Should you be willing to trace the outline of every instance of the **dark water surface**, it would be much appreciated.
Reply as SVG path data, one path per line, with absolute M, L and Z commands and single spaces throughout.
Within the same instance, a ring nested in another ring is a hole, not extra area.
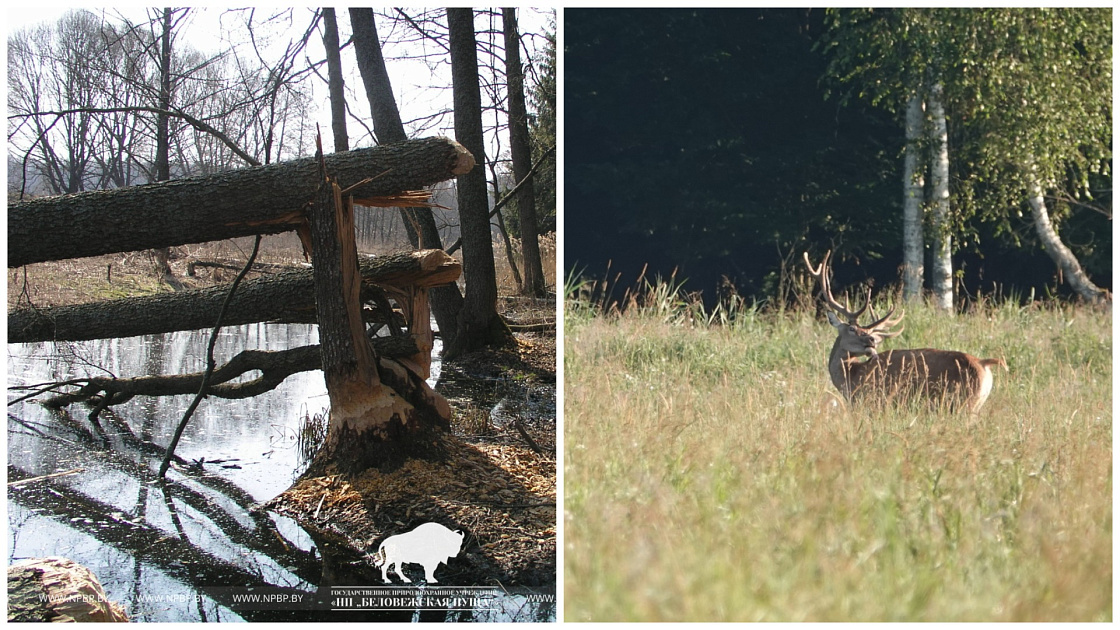
M 555 604 L 537 605 L 520 596 L 506 596 L 459 611 L 332 612 L 327 608 L 313 611 L 307 602 L 329 584 L 379 584 L 379 572 L 375 568 L 323 558 L 318 543 L 291 519 L 251 509 L 286 490 L 302 471 L 296 439 L 303 416 L 320 413 L 329 405 L 322 373 L 315 371 L 295 374 L 268 394 L 242 400 L 208 398 L 199 405 L 175 452 L 185 466 L 169 470 L 167 485 L 155 481 L 162 453 L 192 396 L 139 397 L 104 412 L 96 425 L 88 419 L 89 406 L 75 404 L 58 413 L 29 400 L 8 407 L 8 481 L 81 469 L 76 473 L 8 488 L 8 563 L 25 557 L 63 556 L 83 564 L 97 575 L 110 598 L 122 604 L 133 620 L 150 622 L 331 619 L 504 621 L 555 619 Z M 111 374 L 121 377 L 178 374 L 204 370 L 209 330 L 86 342 L 8 344 L 8 387 Z M 317 343 L 316 326 L 257 324 L 223 329 L 215 351 L 219 365 L 244 349 L 278 350 Z M 268 594 L 273 604 L 245 608 L 231 602 L 249 592 Z M 433 363 L 433 384 L 440 366 Z M 9 401 L 22 393 L 9 390 Z

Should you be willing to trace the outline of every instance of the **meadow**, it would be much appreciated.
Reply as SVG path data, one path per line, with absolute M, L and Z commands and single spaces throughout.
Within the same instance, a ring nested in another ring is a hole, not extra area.
M 907 307 L 903 335 L 884 344 L 886 348 L 935 347 L 1006 359 L 1010 371 L 997 371 L 994 391 L 978 415 L 956 414 L 918 404 L 846 405 L 829 380 L 826 363 L 836 333 L 813 308 L 755 309 L 738 300 L 707 312 L 670 282 L 647 285 L 623 313 L 601 307 L 569 284 L 564 337 L 565 407 L 564 619 L 571 621 L 1104 621 L 1112 620 L 1112 352 L 1110 311 L 1059 303 L 984 303 L 952 317 L 920 305 Z

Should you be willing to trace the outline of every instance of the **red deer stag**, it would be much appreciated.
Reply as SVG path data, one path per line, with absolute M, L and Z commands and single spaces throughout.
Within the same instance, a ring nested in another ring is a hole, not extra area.
M 843 306 L 833 297 L 830 285 L 829 251 L 819 266 L 814 268 L 805 252 L 804 259 L 812 277 L 819 282 L 823 299 L 831 310 L 826 313 L 830 324 L 837 329 L 838 335 L 829 356 L 829 371 L 833 383 L 849 401 L 857 399 L 906 399 L 917 396 L 936 403 L 944 403 L 954 410 L 965 407 L 973 414 L 977 413 L 991 392 L 993 380 L 992 368 L 998 365 L 1008 369 L 1003 359 L 980 359 L 963 352 L 933 349 L 907 349 L 878 352 L 877 348 L 883 340 L 899 335 L 903 330 L 889 330 L 901 322 L 903 314 L 892 320 L 893 308 L 885 316 L 863 326 L 856 320 L 869 308 L 871 293 L 869 288 L 863 307 L 853 312 L 846 299 Z

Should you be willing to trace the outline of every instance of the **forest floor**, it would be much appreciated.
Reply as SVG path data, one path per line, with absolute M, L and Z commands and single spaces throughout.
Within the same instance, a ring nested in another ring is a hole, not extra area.
M 498 255 L 500 296 L 499 311 L 511 324 L 553 323 L 542 332 L 515 332 L 515 342 L 507 347 L 473 352 L 444 363 L 436 390 L 448 399 L 453 410 L 452 435 L 447 438 L 447 459 L 438 463 L 414 460 L 388 475 L 372 469 L 353 478 L 339 476 L 304 478 L 264 506 L 295 518 L 333 548 L 337 574 L 364 575 L 373 571 L 372 557 L 380 540 L 432 520 L 466 532 L 462 554 L 437 571 L 441 584 L 543 587 L 553 588 L 557 581 L 556 546 L 556 372 L 555 299 L 534 300 L 516 297 L 503 276 L 504 257 Z M 29 302 L 37 306 L 64 305 L 172 290 L 156 274 L 154 259 L 147 251 L 31 265 L 8 271 L 8 307 Z M 251 248 L 251 238 L 199 246 L 174 248 L 170 265 L 178 281 L 189 289 L 232 281 Z M 267 274 L 274 267 L 298 265 L 303 262 L 289 239 L 269 238 L 257 260 Z M 411 578 L 423 577 L 418 565 L 405 565 Z
M 424 522 L 438 522 L 466 533 L 462 553 L 437 572 L 441 584 L 552 587 L 557 581 L 556 532 L 555 334 L 519 333 L 512 347 L 475 352 L 445 364 L 436 391 L 448 398 L 453 408 L 453 435 L 446 440 L 447 459 L 436 462 L 414 459 L 388 474 L 372 468 L 351 479 L 340 475 L 305 478 L 265 506 L 289 515 L 355 553 L 347 561 L 355 573 L 370 567 L 380 541 L 389 535 L 407 532 Z M 422 575 L 414 564 L 405 569 L 413 581 Z

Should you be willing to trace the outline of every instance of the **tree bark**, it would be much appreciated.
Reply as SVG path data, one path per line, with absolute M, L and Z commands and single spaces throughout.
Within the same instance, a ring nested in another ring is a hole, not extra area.
M 952 267 L 952 241 L 950 219 L 948 147 L 947 127 L 942 97 L 943 91 L 941 84 L 936 82 L 930 87 L 929 104 L 932 121 L 931 165 L 932 193 L 932 242 L 933 258 L 931 268 L 931 280 L 934 305 L 940 309 L 952 312 L 954 307 Z
M 203 289 L 48 308 L 20 307 L 8 313 L 8 343 L 25 343 L 43 341 L 70 341 L 125 337 L 209 328 L 229 289 L 228 284 Z M 314 281 L 312 269 L 295 269 L 243 282 L 228 307 L 222 326 L 234 326 L 258 322 L 291 323 L 315 323 Z M 362 302 L 374 302 L 378 297 L 375 286 L 386 288 L 400 303 L 413 291 L 455 282 L 461 272 L 461 264 L 439 249 L 361 258 L 360 269 L 363 285 Z M 365 310 L 367 320 L 385 322 L 388 316 L 382 307 Z
M 466 279 L 466 291 L 454 341 L 445 345 L 445 357 L 452 357 L 480 347 L 505 343 L 510 339 L 510 332 L 496 312 L 497 292 L 493 248 L 489 219 L 485 175 L 481 168 L 459 176 L 457 183 L 458 206 L 462 232 L 464 272 Z M 468 8 L 447 8 L 449 30 L 455 117 L 455 136 L 481 163 L 485 163 L 473 9 Z
M 924 272 L 924 250 L 922 209 L 924 182 L 919 166 L 919 142 L 923 127 L 923 104 L 920 94 L 916 93 L 908 100 L 905 128 L 906 140 L 903 179 L 903 262 L 902 267 L 903 297 L 905 301 L 912 302 L 920 299 L 922 295 Z
M 342 74 L 340 47 L 335 8 L 322 8 L 323 15 L 324 33 L 323 37 L 328 69 L 328 87 L 331 109 L 331 123 L 335 152 L 341 152 L 349 150 L 346 120 L 346 108 L 344 88 L 345 83 Z
M 383 57 L 372 10 L 368 8 L 351 8 L 350 12 L 358 65 L 369 101 L 376 135 L 379 141 L 388 142 L 405 139 L 407 135 L 400 118 Z M 452 285 L 433 288 L 430 293 L 432 311 L 445 343 L 453 343 L 456 332 L 456 323 L 463 299 L 458 287 Z M 400 216 L 413 246 L 424 249 L 442 249 L 443 245 L 431 210 L 427 208 L 399 208 Z
M 153 182 L 170 181 L 170 119 L 168 112 L 171 106 L 171 56 L 172 8 L 163 8 L 161 18 L 161 45 L 158 65 L 160 77 L 158 107 L 161 111 L 156 116 L 156 147 Z M 161 280 L 166 283 L 175 290 L 180 290 L 184 287 L 175 277 L 170 265 L 171 247 L 165 247 L 154 250 L 154 258 Z
M 1041 186 L 1036 182 L 1031 187 L 1028 202 L 1032 209 L 1033 221 L 1037 233 L 1045 249 L 1058 267 L 1064 279 L 1081 298 L 1090 303 L 1107 303 L 1111 301 L 1108 291 L 1096 286 L 1084 271 L 1073 253 L 1061 240 L 1049 217 L 1048 211 L 1042 193 Z
M 450 408 L 447 402 L 418 377 L 397 364 L 380 360 L 367 338 L 361 314 L 360 279 L 354 230 L 352 201 L 343 201 L 339 186 L 324 173 L 320 190 L 310 214 L 316 309 L 321 341 L 322 366 L 331 405 L 327 436 L 323 447 L 309 468 L 309 474 L 319 474 L 331 468 L 352 474 L 371 467 L 392 469 L 411 457 L 439 457 L 441 453 L 441 433 L 450 428 Z
M 71 560 L 62 557 L 26 558 L 8 568 L 8 622 L 129 622 L 128 617 L 123 607 L 109 599 L 97 577 L 87 568 Z
M 156 116 L 156 144 L 154 181 L 166 181 L 170 179 L 170 118 L 167 112 L 170 108 L 171 96 L 171 28 L 172 8 L 163 8 L 161 18 L 161 45 L 158 65 L 160 77 L 158 107 L 161 111 Z
M 516 198 L 519 217 L 524 276 L 521 285 L 521 294 L 542 297 L 545 292 L 545 283 L 538 241 L 538 230 L 533 183 L 531 176 L 532 163 L 531 146 L 524 92 L 524 75 L 520 57 L 520 45 L 515 8 L 502 8 L 506 60 L 507 88 L 509 104 L 510 147 L 515 183 L 528 179 Z
M 278 233 L 296 229 L 304 219 L 306 206 L 316 197 L 318 162 L 313 157 L 283 163 L 120 189 L 42 198 L 8 205 L 8 267 L 40 262 L 211 241 L 250 235 Z M 460 144 L 446 138 L 430 138 L 325 156 L 326 166 L 348 187 L 372 176 L 373 180 L 351 192 L 360 197 L 387 196 L 441 182 L 473 168 L 474 159 Z

